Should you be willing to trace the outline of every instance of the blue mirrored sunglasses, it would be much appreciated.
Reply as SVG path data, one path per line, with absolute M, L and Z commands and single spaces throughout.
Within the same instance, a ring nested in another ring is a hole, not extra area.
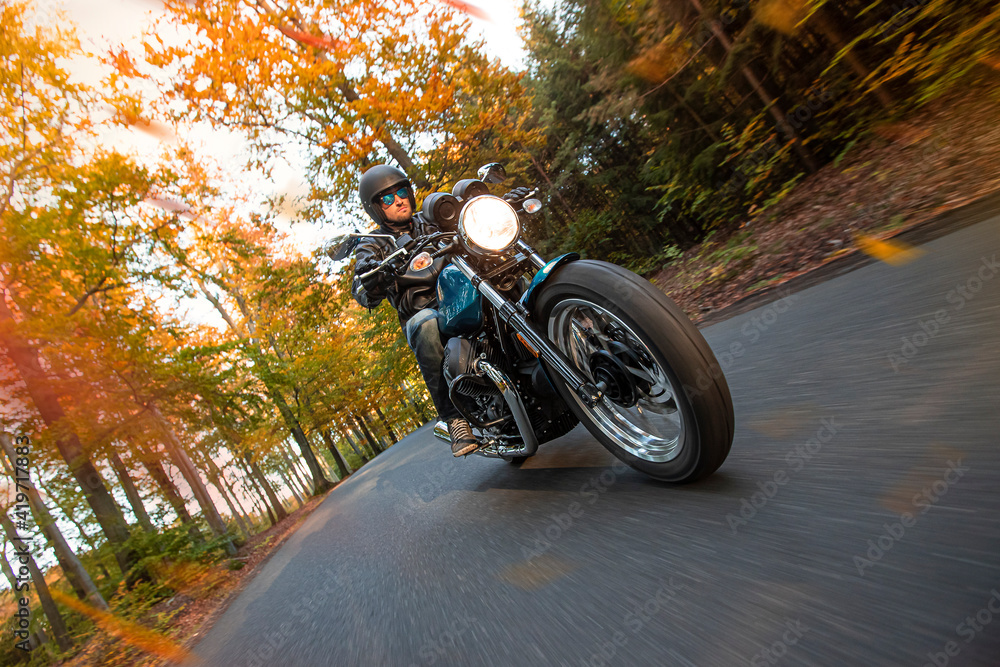
M 407 199 L 409 196 L 409 192 L 408 187 L 403 186 L 394 192 L 381 195 L 380 200 L 383 207 L 387 207 L 393 204 L 397 196 L 403 199 Z

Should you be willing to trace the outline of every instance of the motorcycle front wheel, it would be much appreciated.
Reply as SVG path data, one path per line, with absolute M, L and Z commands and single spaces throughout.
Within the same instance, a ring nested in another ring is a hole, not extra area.
M 640 276 L 613 264 L 582 259 L 562 266 L 546 281 L 532 311 L 534 321 L 586 379 L 603 388 L 604 396 L 596 406 L 587 406 L 564 382 L 555 382 L 558 392 L 598 441 L 626 464 L 659 480 L 675 483 L 692 482 L 717 470 L 730 451 L 734 432 L 734 414 L 731 394 L 720 365 L 701 333 L 672 300 Z

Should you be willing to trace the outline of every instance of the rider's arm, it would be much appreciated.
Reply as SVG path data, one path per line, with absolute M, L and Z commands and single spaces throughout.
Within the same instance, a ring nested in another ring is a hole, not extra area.
M 369 292 L 362 285 L 358 276 L 375 268 L 382 262 L 383 254 L 378 245 L 372 242 L 362 242 L 355 252 L 356 259 L 352 284 L 352 295 L 359 304 L 367 308 L 376 308 L 386 296 L 385 289 Z

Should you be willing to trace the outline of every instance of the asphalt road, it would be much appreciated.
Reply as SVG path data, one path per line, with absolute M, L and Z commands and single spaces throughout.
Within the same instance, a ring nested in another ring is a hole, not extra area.
M 1000 665 L 1000 270 L 1000 218 L 992 218 L 926 244 L 922 256 L 900 267 L 877 262 L 706 329 L 704 333 L 724 365 L 736 404 L 736 438 L 728 461 L 708 480 L 682 487 L 666 486 L 620 466 L 581 428 L 546 446 L 521 468 L 479 457 L 457 460 L 424 426 L 339 486 L 267 565 L 195 649 L 208 665 L 515 665 L 914 665 Z

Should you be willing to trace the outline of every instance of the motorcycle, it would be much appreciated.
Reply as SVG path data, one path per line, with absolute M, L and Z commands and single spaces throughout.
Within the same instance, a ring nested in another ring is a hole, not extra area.
M 507 179 L 501 163 L 482 166 L 477 178 L 457 182 L 451 193 L 439 192 L 426 196 L 419 213 L 442 231 L 415 238 L 405 235 L 393 240 L 397 247 L 373 271 L 392 272 L 399 284 L 437 284 L 439 330 L 446 341 L 443 371 L 452 401 L 472 426 L 480 445 L 475 454 L 519 464 L 537 452 L 539 445 L 564 435 L 581 422 L 604 447 L 630 467 L 665 482 L 689 482 L 713 473 L 727 457 L 735 431 L 731 392 L 714 354 L 700 332 L 672 300 L 646 280 L 622 267 L 568 253 L 547 261 L 522 239 L 523 222 L 543 206 L 532 194 L 513 204 L 489 193 L 489 187 Z M 450 441 L 445 424 L 438 422 L 434 435 Z M 351 234 L 354 243 L 377 234 Z

